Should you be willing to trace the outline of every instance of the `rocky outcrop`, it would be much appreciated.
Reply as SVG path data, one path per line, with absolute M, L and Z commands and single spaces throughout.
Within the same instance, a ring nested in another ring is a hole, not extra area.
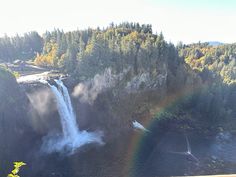
M 106 69 L 103 74 L 98 74 L 93 78 L 84 82 L 71 84 L 71 77 L 66 82 L 70 83 L 70 87 L 74 88 L 73 93 L 74 106 L 77 114 L 77 118 L 82 129 L 89 129 L 94 130 L 99 129 L 105 132 L 105 136 L 109 139 L 121 135 L 125 132 L 132 130 L 132 121 L 135 120 L 145 121 L 145 119 L 151 119 L 153 115 L 152 115 L 151 110 L 156 107 L 169 96 L 179 94 L 185 90 L 190 90 L 199 86 L 201 82 L 200 76 L 183 63 L 176 65 L 174 70 L 168 67 L 166 63 L 161 63 L 158 71 L 150 73 L 145 71 L 134 74 L 130 68 L 127 68 L 123 73 L 113 74 L 112 73 L 111 69 Z
M 8 134 L 13 134 L 15 133 L 19 135 L 24 133 L 28 129 L 25 127 L 29 127 L 28 116 L 28 107 L 29 101 L 24 93 L 20 90 L 19 86 L 16 81 L 15 77 L 8 71 L 3 69 L 0 69 L 0 99 L 1 97 L 0 110 L 1 114 L 0 118 L 1 124 L 0 123 L 2 133 L 7 135 L 7 131 L 13 132 Z
M 10 164 L 14 161 L 23 160 L 26 158 L 23 154 L 33 146 L 33 142 L 34 134 L 31 128 L 29 121 L 28 109 L 29 107 L 29 101 L 24 93 L 20 89 L 17 83 L 15 78 L 10 72 L 3 68 L 0 68 L 0 117 L 0 150 L 1 168 L 9 172 L 9 167 L 13 166 Z
M 42 136 L 46 135 L 50 132 L 57 131 L 61 131 L 60 121 L 56 104 L 56 101 L 53 94 L 47 84 L 44 84 L 39 82 L 35 82 L 33 83 L 22 83 L 20 84 L 21 90 L 23 90 L 26 94 L 29 100 L 30 104 L 29 110 L 28 111 L 30 115 L 30 123 L 33 130 Z

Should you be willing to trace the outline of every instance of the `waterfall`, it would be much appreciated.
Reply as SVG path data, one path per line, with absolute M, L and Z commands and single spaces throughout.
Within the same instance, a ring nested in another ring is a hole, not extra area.
M 55 80 L 57 87 L 48 83 L 55 97 L 57 104 L 58 111 L 62 128 L 62 135 L 55 137 L 48 137 L 46 138 L 44 143 L 43 144 L 43 150 L 49 153 L 54 152 L 62 152 L 66 151 L 72 153 L 78 148 L 86 144 L 90 143 L 94 143 L 103 144 L 102 138 L 102 134 L 97 132 L 94 132 L 80 131 L 77 125 L 76 121 L 76 117 L 73 108 L 68 90 L 61 80 Z

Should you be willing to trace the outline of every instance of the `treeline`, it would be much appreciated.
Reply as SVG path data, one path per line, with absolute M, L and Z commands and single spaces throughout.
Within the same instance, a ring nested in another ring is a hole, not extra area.
M 224 82 L 229 84 L 234 82 L 235 84 L 236 80 L 236 44 L 228 44 L 216 46 L 212 46 L 207 43 L 197 43 L 199 44 L 184 45 L 180 45 L 178 46 L 180 55 L 185 58 L 186 63 L 187 63 L 194 69 L 196 69 L 204 72 L 208 71 L 216 73 L 221 76 L 224 81 Z
M 80 30 L 64 33 L 63 31 L 57 30 L 45 33 L 43 37 L 44 39 L 44 45 L 42 53 L 36 57 L 35 62 L 37 65 L 46 66 L 51 66 L 61 68 L 71 73 L 78 73 L 87 77 L 89 77 L 109 67 L 113 68 L 113 71 L 118 73 L 124 69 L 124 68 L 131 67 L 136 74 L 144 70 L 151 73 L 158 72 L 158 66 L 161 61 L 168 61 L 173 68 L 179 60 L 178 53 L 174 45 L 166 42 L 162 34 L 153 34 L 151 25 L 141 25 L 137 23 L 123 23 L 119 25 L 110 24 L 110 26 L 104 29 L 94 29 Z
M 31 33 L 27 33 L 22 36 L 17 35 L 14 37 L 9 38 L 11 37 L 6 36 L 2 38 L 0 38 L 0 61 L 7 62 L 11 62 L 17 59 L 23 60 L 27 60 L 32 59 L 36 56 L 37 53 L 41 53 L 42 52 L 43 44 L 43 38 L 36 32 L 29 32 Z
M 23 36 L 18 35 L 11 38 L 6 36 L 0 39 L 0 61 L 11 62 L 17 59 L 24 60 L 34 59 L 36 65 L 60 68 L 66 72 L 80 74 L 87 76 L 91 76 L 107 67 L 112 67 L 114 71 L 119 72 L 130 66 L 136 74 L 143 70 L 153 73 L 158 72 L 157 68 L 161 61 L 165 61 L 169 68 L 174 72 L 178 63 L 183 62 L 182 58 L 194 69 L 201 71 L 202 74 L 208 74 L 211 72 L 219 74 L 223 79 L 225 83 L 229 83 L 236 82 L 236 44 L 231 44 L 216 46 L 211 46 L 206 43 L 200 43 L 188 45 L 178 44 L 176 49 L 173 44 L 165 42 L 163 34 L 154 34 L 150 24 L 128 23 L 122 23 L 116 26 L 112 23 L 109 27 L 102 29 L 98 28 L 94 29 L 89 28 L 85 30 L 79 30 L 71 32 L 65 32 L 56 29 L 51 32 L 46 32 L 42 37 L 36 32 L 27 33 Z M 177 51 L 179 51 L 180 58 Z

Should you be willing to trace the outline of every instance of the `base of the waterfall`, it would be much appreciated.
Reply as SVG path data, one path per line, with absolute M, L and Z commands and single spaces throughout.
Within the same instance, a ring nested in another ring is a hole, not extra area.
M 81 131 L 74 137 L 65 137 L 61 135 L 49 135 L 43 138 L 43 144 L 41 148 L 41 151 L 44 153 L 50 154 L 51 153 L 61 153 L 67 155 L 71 155 L 75 153 L 79 148 L 85 145 L 89 144 L 104 145 L 104 143 L 102 139 L 103 133 L 101 132 L 93 132 Z

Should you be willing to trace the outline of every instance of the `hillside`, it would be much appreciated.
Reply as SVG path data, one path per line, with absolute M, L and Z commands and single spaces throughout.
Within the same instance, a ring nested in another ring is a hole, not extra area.
M 212 46 L 207 44 L 209 43 L 202 43 L 204 44 L 199 43 L 201 44 L 196 44 L 179 46 L 179 50 L 180 56 L 181 56 L 185 59 L 186 63 L 190 65 L 191 68 L 196 69 L 204 73 L 207 69 L 210 73 L 211 72 L 215 73 L 221 77 L 225 83 L 230 84 L 235 83 L 236 81 L 236 44 L 228 44 L 217 46 Z

